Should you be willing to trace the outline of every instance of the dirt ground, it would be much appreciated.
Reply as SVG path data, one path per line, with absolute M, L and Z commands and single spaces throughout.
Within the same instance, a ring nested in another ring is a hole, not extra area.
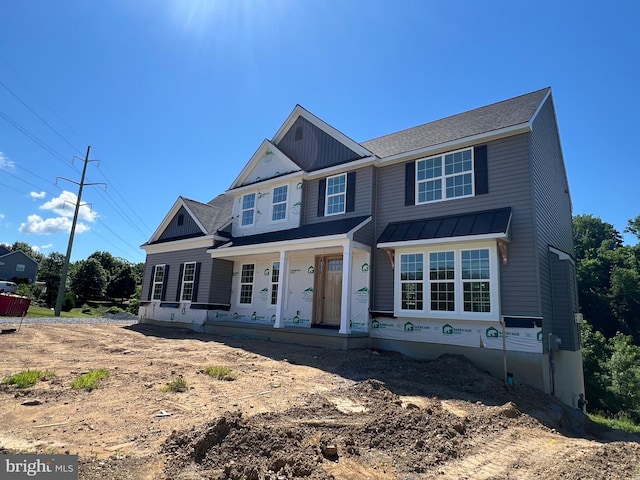
M 192 480 L 205 479 L 486 479 L 640 479 L 640 445 L 637 437 L 595 426 L 586 416 L 529 387 L 520 385 L 508 389 L 498 380 L 475 368 L 462 357 L 446 356 L 432 362 L 418 361 L 390 352 L 340 351 L 236 338 L 228 338 L 142 325 L 85 324 L 81 325 L 25 324 L 17 333 L 0 335 L 0 379 L 27 368 L 54 371 L 57 377 L 21 391 L 10 385 L 0 385 L 0 452 L 80 454 L 80 479 Z M 72 390 L 70 383 L 82 373 L 106 367 L 111 375 L 92 392 Z M 234 381 L 218 381 L 202 372 L 208 366 L 228 366 L 238 375 Z M 187 392 L 175 393 L 164 389 L 167 383 L 181 375 L 188 384 Z M 35 400 L 38 405 L 24 405 L 25 400 Z

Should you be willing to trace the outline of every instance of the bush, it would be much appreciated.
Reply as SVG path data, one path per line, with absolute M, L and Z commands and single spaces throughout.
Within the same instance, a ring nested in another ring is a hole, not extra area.
M 74 308 L 75 308 L 75 296 L 70 292 L 65 292 L 61 309 L 62 311 L 69 312 Z
M 122 308 L 115 306 L 111 306 L 111 307 L 107 309 L 107 313 L 110 314 L 115 314 L 113 315 L 120 313 L 124 311 Z
M 140 304 L 140 300 L 137 298 L 131 298 L 129 302 L 129 304 L 127 308 L 127 312 L 133 315 L 138 315 L 139 311 Z

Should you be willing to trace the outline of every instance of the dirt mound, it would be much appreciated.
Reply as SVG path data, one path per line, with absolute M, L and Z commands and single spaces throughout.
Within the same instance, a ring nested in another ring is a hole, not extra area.
M 371 469 L 391 478 L 424 473 L 445 462 L 463 457 L 475 444 L 475 434 L 516 425 L 527 426 L 533 419 L 519 421 L 520 413 L 513 402 L 496 408 L 490 414 L 461 416 L 444 407 L 439 399 L 433 398 L 416 404 L 392 392 L 379 380 L 367 380 L 352 387 L 335 390 L 329 395 L 313 395 L 306 404 L 278 414 L 263 414 L 244 419 L 240 414 L 228 412 L 197 429 L 179 433 L 175 431 L 164 445 L 163 451 L 170 455 L 164 472 L 167 478 L 184 479 L 287 479 L 302 478 L 325 479 L 334 478 L 335 463 L 350 465 L 353 473 Z M 347 413 L 344 409 L 345 405 L 351 406 Z

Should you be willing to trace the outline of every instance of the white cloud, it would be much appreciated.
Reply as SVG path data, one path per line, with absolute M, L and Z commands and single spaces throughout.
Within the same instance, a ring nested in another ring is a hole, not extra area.
M 19 231 L 23 233 L 31 233 L 41 235 L 46 235 L 60 233 L 69 233 L 72 225 L 72 220 L 66 216 L 44 219 L 37 215 L 29 215 L 26 223 L 22 223 L 19 228 Z M 83 233 L 91 228 L 79 221 L 76 225 L 75 233 Z
M 15 169 L 15 163 L 5 156 L 3 152 L 0 152 L 0 170 L 14 171 Z
M 39 209 L 50 210 L 63 217 L 73 217 L 77 200 L 77 196 L 73 192 L 63 191 L 59 196 L 48 201 L 41 205 Z M 84 204 L 80 206 L 78 218 L 89 222 L 94 222 L 97 218 L 97 213 L 91 210 L 88 205 Z
M 52 245 L 54 244 L 45 244 L 47 245 L 36 246 L 32 246 L 32 250 L 33 250 L 40 253 L 44 250 L 46 250 L 54 246 Z
M 34 199 L 42 199 L 46 196 L 46 192 L 42 191 L 43 192 L 30 192 L 30 197 Z

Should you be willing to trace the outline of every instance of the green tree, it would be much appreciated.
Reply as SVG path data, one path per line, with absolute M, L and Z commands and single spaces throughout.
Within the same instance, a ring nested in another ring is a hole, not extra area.
M 46 288 L 46 292 L 44 295 L 44 299 L 48 307 L 54 306 L 57 296 L 63 266 L 65 257 L 60 253 L 56 252 L 52 252 L 40 262 L 37 275 L 37 280 L 45 283 Z
M 108 283 L 106 290 L 107 296 L 112 299 L 122 299 L 129 298 L 134 292 L 137 284 L 135 272 L 132 266 L 127 264 L 120 268 L 111 279 Z
M 37 262 L 40 263 L 44 259 L 44 255 L 34 248 L 29 244 L 25 242 L 19 241 L 15 241 L 12 245 L 7 247 L 12 251 L 22 251 Z
M 632 337 L 621 334 L 617 334 L 610 342 L 612 352 L 607 365 L 611 381 L 610 380 L 609 390 L 615 399 L 615 413 L 625 412 L 635 421 L 640 421 L 640 347 L 632 344 Z
M 93 258 L 88 258 L 87 260 L 78 262 L 73 274 L 71 282 L 71 288 L 77 299 L 77 304 L 81 305 L 90 299 L 99 299 L 103 297 L 107 283 L 107 273 L 97 259 Z

